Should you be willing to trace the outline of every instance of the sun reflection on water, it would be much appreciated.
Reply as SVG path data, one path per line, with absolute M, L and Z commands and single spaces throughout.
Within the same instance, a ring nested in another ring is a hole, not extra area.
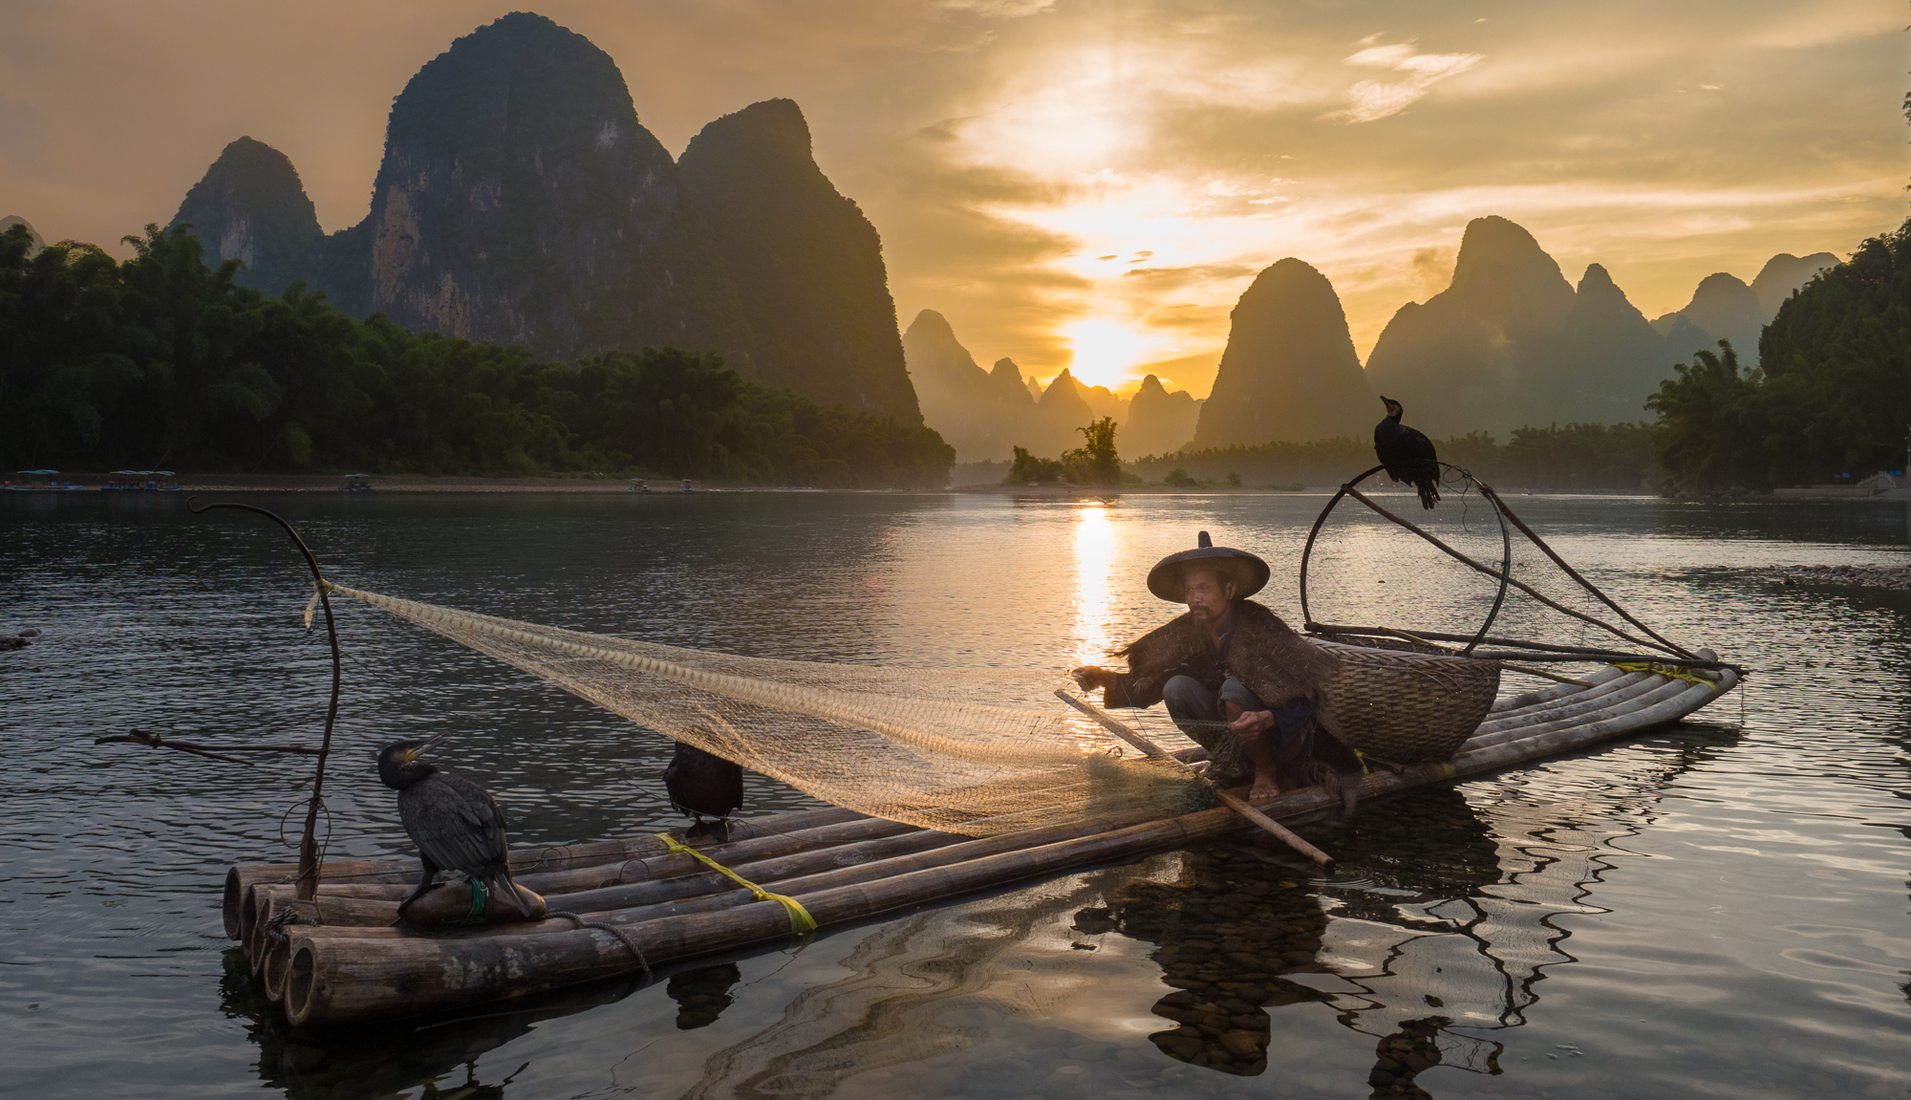
M 1111 575 L 1117 547 L 1117 533 L 1107 508 L 1099 502 L 1088 502 L 1078 510 L 1074 544 L 1076 563 L 1075 618 L 1075 664 L 1092 664 L 1104 661 L 1112 647 L 1109 635 L 1113 598 Z

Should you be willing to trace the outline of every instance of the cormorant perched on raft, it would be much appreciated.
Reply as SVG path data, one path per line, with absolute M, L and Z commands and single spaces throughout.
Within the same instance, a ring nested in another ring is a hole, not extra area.
M 1374 429 L 1375 454 L 1394 483 L 1412 483 L 1417 490 L 1422 508 L 1432 510 L 1441 498 L 1438 488 L 1440 469 L 1433 444 L 1421 431 L 1401 424 L 1403 406 L 1389 397 L 1381 396 L 1388 415 Z
M 741 807 L 743 800 L 743 770 L 737 763 L 679 741 L 672 759 L 665 769 L 663 778 L 672 806 L 693 818 L 693 824 L 687 835 L 700 835 L 707 831 L 718 832 L 727 839 L 729 815 Z M 714 823 L 705 823 L 705 816 L 717 819 Z
M 392 743 L 380 751 L 376 762 L 382 783 L 398 791 L 398 804 L 405 831 L 419 849 L 423 874 L 415 890 L 398 905 L 401 920 L 410 904 L 430 890 L 439 870 L 458 871 L 486 888 L 509 899 L 526 918 L 532 915 L 509 873 L 505 817 L 493 797 L 476 783 L 417 759 L 440 738 Z

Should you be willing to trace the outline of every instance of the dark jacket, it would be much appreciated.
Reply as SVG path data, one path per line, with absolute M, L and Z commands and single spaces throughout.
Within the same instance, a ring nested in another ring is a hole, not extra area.
M 1332 680 L 1335 660 L 1324 650 L 1306 641 L 1268 608 L 1245 598 L 1232 601 L 1230 624 L 1221 649 L 1217 651 L 1204 619 L 1190 611 L 1139 638 L 1118 654 L 1128 657 L 1129 670 L 1104 692 L 1105 705 L 1145 707 L 1161 701 L 1164 684 L 1175 675 L 1189 675 L 1217 689 L 1225 676 L 1234 675 L 1272 710 L 1303 701 L 1319 706 Z

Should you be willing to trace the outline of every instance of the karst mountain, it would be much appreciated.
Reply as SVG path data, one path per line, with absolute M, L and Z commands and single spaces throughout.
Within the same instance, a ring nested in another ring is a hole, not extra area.
M 663 345 L 718 353 L 744 376 L 812 398 L 917 421 L 875 229 L 814 164 L 807 125 L 795 104 L 783 99 L 757 104 L 709 124 L 677 162 L 642 124 L 613 59 L 586 39 L 540 15 L 514 12 L 459 39 L 415 75 L 394 102 L 368 217 L 346 230 L 323 236 L 289 160 L 259 141 L 234 141 L 188 195 L 173 222 L 190 222 L 212 259 L 245 261 L 242 280 L 271 295 L 300 279 L 354 316 L 380 312 L 410 329 L 523 345 L 539 356 L 562 361 L 611 350 Z

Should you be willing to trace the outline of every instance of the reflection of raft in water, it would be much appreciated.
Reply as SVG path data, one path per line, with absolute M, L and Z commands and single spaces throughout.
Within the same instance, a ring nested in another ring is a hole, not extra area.
M 1245 827 L 1231 809 L 1215 808 L 1163 818 L 1150 811 L 968 838 L 833 808 L 780 815 L 745 825 L 742 838 L 700 847 L 701 854 L 735 874 L 730 878 L 694 855 L 674 836 L 604 841 L 519 854 L 512 866 L 518 882 L 547 896 L 551 915 L 537 922 L 430 930 L 390 926 L 416 872 L 416 861 L 328 861 L 315 902 L 294 899 L 291 865 L 238 866 L 226 876 L 225 929 L 242 942 L 268 994 L 295 1024 L 339 1022 L 437 1013 L 663 967 L 680 961 L 785 940 L 811 926 L 825 929 L 923 903 L 1187 844 Z M 1683 719 L 1738 684 L 1735 669 L 1644 665 L 1606 668 L 1572 682 L 1498 699 L 1453 756 L 1371 773 L 1360 782 L 1364 799 L 1543 759 Z M 1328 794 L 1311 787 L 1285 793 L 1262 808 L 1288 822 L 1321 816 L 1331 810 Z M 437 890 L 454 903 L 470 897 L 460 883 Z

